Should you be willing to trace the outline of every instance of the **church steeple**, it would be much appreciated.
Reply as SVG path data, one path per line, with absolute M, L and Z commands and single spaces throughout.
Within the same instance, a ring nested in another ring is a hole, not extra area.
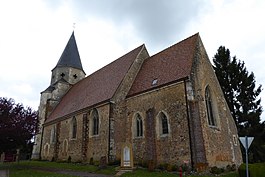
M 83 70 L 82 64 L 80 58 L 77 46 L 74 34 L 74 30 L 60 58 L 55 68 L 58 67 L 72 67 L 78 69 Z
M 51 85 L 60 80 L 63 79 L 69 83 L 74 84 L 78 81 L 84 78 L 85 74 L 82 65 L 77 46 L 75 38 L 74 31 L 73 31 L 71 36 L 59 60 L 55 67 L 52 71 Z
M 60 58 L 57 64 L 53 70 L 52 68 L 52 74 L 50 86 L 45 90 L 41 93 L 41 97 L 39 109 L 39 131 L 35 138 L 35 143 L 33 147 L 32 159 L 39 159 L 41 154 L 42 140 L 42 127 L 44 122 L 51 112 L 56 106 L 64 95 L 72 86 L 72 85 L 76 83 L 85 77 L 85 73 L 83 70 L 82 65 L 79 54 L 75 39 L 74 32 L 73 32 Z

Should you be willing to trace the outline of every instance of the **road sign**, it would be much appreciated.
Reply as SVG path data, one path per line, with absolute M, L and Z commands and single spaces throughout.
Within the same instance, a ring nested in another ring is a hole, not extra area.
M 249 148 L 251 144 L 254 139 L 254 137 L 246 137 L 248 138 L 244 137 L 239 137 L 240 141 L 244 147 L 245 149 L 249 149 Z
M 245 154 L 246 152 L 246 177 L 249 177 L 248 166 L 248 148 L 249 148 L 251 144 L 254 139 L 254 137 L 250 137 L 244 136 L 246 137 L 239 137 L 240 141 L 244 147 L 246 151 Z

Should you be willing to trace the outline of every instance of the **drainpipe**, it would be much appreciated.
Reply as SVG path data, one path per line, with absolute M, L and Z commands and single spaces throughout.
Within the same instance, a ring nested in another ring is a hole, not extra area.
M 191 155 L 190 160 L 191 158 L 191 164 L 192 170 L 194 170 L 194 166 L 193 153 L 192 141 L 191 143 L 192 139 L 192 137 L 190 123 L 190 119 L 189 108 L 187 94 L 186 79 L 184 79 L 184 84 L 185 94 L 186 106 L 187 120 L 188 122 L 189 136 L 190 151 Z

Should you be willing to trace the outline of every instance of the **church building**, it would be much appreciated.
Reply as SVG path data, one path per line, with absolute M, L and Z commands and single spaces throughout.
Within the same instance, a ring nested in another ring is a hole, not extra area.
M 242 162 L 242 158 L 238 139 L 237 130 L 214 71 L 200 37 L 199 33 L 189 37 L 150 57 L 145 45 L 141 45 L 88 76 L 83 69 L 76 42 L 73 32 L 57 64 L 52 70 L 50 86 L 40 94 L 39 117 L 40 127 L 39 132 L 36 136 L 31 159 L 37 159 L 61 161 L 83 162 L 98 161 L 103 157 L 109 162 L 120 161 L 122 157 L 122 148 L 125 143 L 131 145 L 133 162 L 138 164 L 151 162 L 155 165 L 164 164 L 179 165 L 186 164 L 193 168 L 224 167 L 234 164 L 238 167 Z

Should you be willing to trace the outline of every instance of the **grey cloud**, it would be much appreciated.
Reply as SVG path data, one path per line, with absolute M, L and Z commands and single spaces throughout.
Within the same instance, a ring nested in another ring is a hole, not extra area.
M 142 42 L 147 44 L 148 49 L 152 44 L 152 48 L 157 48 L 165 47 L 176 42 L 178 40 L 184 36 L 180 36 L 190 23 L 195 20 L 204 8 L 206 3 L 202 0 L 127 0 L 72 0 L 68 2 L 74 14 L 78 20 L 84 20 L 88 17 L 93 17 L 102 19 L 110 22 L 115 25 L 117 30 L 124 25 L 130 23 L 134 28 L 137 37 L 143 40 Z M 57 9 L 66 2 L 62 0 L 55 1 L 51 0 L 46 0 L 47 5 L 51 8 Z M 198 32 L 195 28 L 194 32 Z
M 78 17 L 95 16 L 107 20 L 111 21 L 117 26 L 117 30 L 122 24 L 131 23 L 136 30 L 137 35 L 141 38 L 143 38 L 144 42 L 150 43 L 153 45 L 163 45 L 165 41 L 169 42 L 175 42 L 174 40 L 185 28 L 187 24 L 197 16 L 203 3 L 200 2 L 200 0 L 185 1 L 179 0 L 141 0 L 116 0 L 84 1 L 79 0 L 75 1 L 71 1 L 71 6 Z

